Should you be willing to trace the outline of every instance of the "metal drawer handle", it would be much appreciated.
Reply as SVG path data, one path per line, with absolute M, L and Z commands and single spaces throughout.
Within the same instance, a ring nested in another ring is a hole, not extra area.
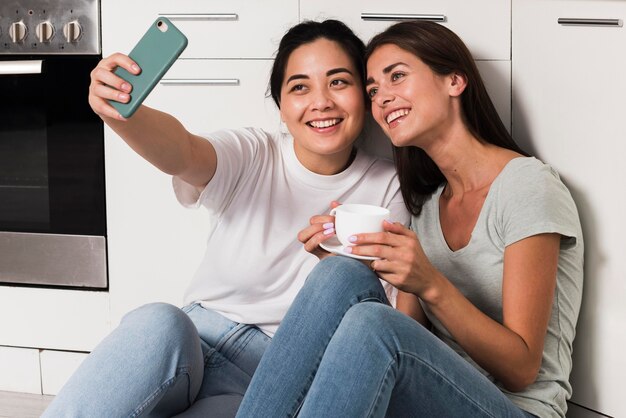
M 394 21 L 417 20 L 422 20 L 440 22 L 446 22 L 446 16 L 442 14 L 397 14 L 375 13 L 361 13 L 361 20 L 378 21 Z
M 237 86 L 241 83 L 239 79 L 162 79 L 160 83 L 161 85 L 192 86 Z
M 14 61 L 0 61 L 0 75 L 9 75 L 32 74 L 41 74 L 43 61 L 41 60 L 18 60 Z
M 238 14 L 232 13 L 212 13 L 204 14 L 201 13 L 197 14 L 159 14 L 173 21 L 238 21 Z
M 579 18 L 558 18 L 558 24 L 565 25 L 588 26 L 603 26 L 622 27 L 623 23 L 621 19 L 601 19 Z

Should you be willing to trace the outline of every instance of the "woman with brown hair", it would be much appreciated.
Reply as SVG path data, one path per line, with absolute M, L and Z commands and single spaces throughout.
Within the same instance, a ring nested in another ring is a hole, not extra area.
M 383 233 L 355 235 L 351 240 L 357 245 L 346 249 L 351 255 L 378 257 L 367 266 L 345 257 L 328 257 L 316 267 L 290 309 L 263 358 L 241 406 L 238 416 L 365 417 L 530 417 L 564 417 L 567 408 L 566 399 L 570 397 L 571 350 L 581 298 L 583 274 L 583 239 L 577 211 L 571 195 L 552 167 L 524 153 L 511 138 L 496 113 L 467 47 L 452 31 L 430 21 L 397 23 L 372 39 L 367 48 L 367 91 L 372 103 L 372 114 L 392 141 L 404 199 L 412 215 L 411 229 L 387 222 Z M 375 296 L 379 277 L 401 290 L 395 310 Z

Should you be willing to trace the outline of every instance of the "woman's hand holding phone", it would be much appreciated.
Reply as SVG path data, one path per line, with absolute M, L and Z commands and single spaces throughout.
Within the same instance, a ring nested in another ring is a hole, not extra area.
M 133 86 L 114 72 L 118 67 L 123 68 L 131 74 L 139 74 L 141 71 L 140 67 L 128 56 L 120 53 L 116 53 L 106 58 L 102 59 L 91 73 L 91 81 L 88 100 L 93 111 L 101 117 L 121 120 L 125 120 L 118 110 L 111 106 L 110 101 L 115 101 L 121 103 L 128 103 Z
M 159 17 L 152 24 L 128 56 L 118 53 L 102 60 L 92 73 L 89 102 L 96 113 L 102 116 L 123 120 L 132 116 L 148 95 L 186 47 L 188 42 L 186 38 L 171 21 L 163 17 Z M 108 101 L 108 105 L 102 101 Z

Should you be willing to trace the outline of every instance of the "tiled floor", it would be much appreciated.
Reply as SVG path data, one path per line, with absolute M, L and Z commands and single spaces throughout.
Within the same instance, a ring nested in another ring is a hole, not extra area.
M 52 400 L 53 396 L 29 394 L 13 392 L 0 391 L 0 418 L 35 418 L 40 416 L 46 407 Z

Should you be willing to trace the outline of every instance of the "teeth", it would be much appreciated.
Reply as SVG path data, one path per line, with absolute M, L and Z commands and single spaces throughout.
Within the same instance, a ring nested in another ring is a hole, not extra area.
M 340 119 L 336 118 L 338 119 L 331 119 L 320 121 L 313 121 L 309 122 L 309 125 L 315 128 L 325 128 L 333 126 L 340 122 Z
M 408 114 L 410 110 L 406 109 L 401 109 L 391 113 L 387 116 L 386 120 L 388 124 L 397 119 Z

